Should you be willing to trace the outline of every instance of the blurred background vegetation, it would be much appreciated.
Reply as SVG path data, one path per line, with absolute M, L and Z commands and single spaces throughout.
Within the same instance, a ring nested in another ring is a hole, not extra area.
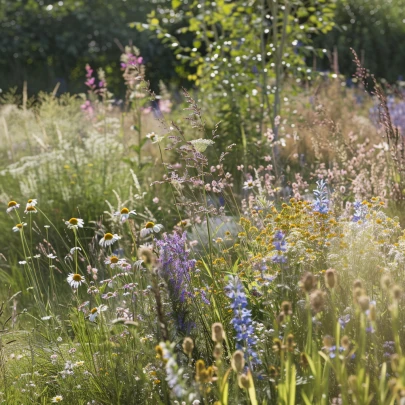
M 28 92 L 34 94 L 41 90 L 50 91 L 60 82 L 60 92 L 76 93 L 85 90 L 83 79 L 84 65 L 89 63 L 96 68 L 103 67 L 106 71 L 110 88 L 116 96 L 123 95 L 124 89 L 120 78 L 119 57 L 122 51 L 121 46 L 131 42 L 139 48 L 146 64 L 149 79 L 154 90 L 158 89 L 159 80 L 169 83 L 188 86 L 187 75 L 175 68 L 176 59 L 173 51 L 146 31 L 140 32 L 129 23 L 147 21 L 147 15 L 154 11 L 159 15 L 164 10 L 172 7 L 172 0 L 61 0 L 57 1 L 43 0 L 0 0 L 0 88 L 3 92 L 14 86 L 21 88 L 24 81 L 28 81 Z M 390 82 L 403 79 L 404 69 L 405 49 L 399 45 L 405 41 L 405 0 L 338 0 L 333 31 L 326 33 L 318 33 L 314 39 L 315 48 L 324 49 L 323 56 L 318 53 L 316 57 L 307 56 L 307 65 L 323 71 L 333 70 L 333 50 L 337 49 L 340 73 L 350 77 L 355 68 L 349 48 L 353 47 L 361 56 L 365 65 L 379 77 L 383 77 Z M 186 23 L 179 18 L 179 13 L 173 14 L 171 20 L 169 12 L 167 22 L 173 32 Z M 192 32 L 181 38 L 191 45 L 194 39 Z M 305 0 L 302 4 L 306 7 L 323 1 Z M 189 69 L 192 75 L 192 68 L 185 66 L 181 69 Z

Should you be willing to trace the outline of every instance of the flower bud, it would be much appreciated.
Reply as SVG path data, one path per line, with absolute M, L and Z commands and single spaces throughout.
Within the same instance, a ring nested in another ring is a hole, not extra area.
M 214 348 L 213 353 L 213 357 L 217 360 L 218 360 L 222 357 L 223 351 L 222 345 L 219 343 L 217 343 Z
M 318 313 L 322 311 L 325 303 L 325 293 L 320 290 L 316 290 L 310 294 L 310 302 L 312 310 L 316 313 Z
M 358 279 L 356 279 L 353 283 L 353 289 L 360 288 L 362 288 L 362 281 Z
M 325 273 L 325 284 L 328 288 L 332 289 L 335 288 L 335 287 L 337 283 L 337 278 L 336 271 L 333 269 L 327 269 Z
M 212 339 L 214 342 L 221 343 L 224 339 L 225 335 L 223 327 L 221 323 L 214 323 L 212 326 Z
M 315 278 L 313 274 L 309 272 L 306 272 L 301 279 L 300 283 L 300 287 L 307 293 L 310 293 L 313 289 L 316 283 L 316 282 Z
M 247 391 L 250 387 L 250 381 L 248 375 L 244 374 L 240 374 L 238 377 L 238 384 L 241 389 L 246 389 Z
M 243 351 L 239 350 L 238 350 L 234 352 L 231 359 L 231 365 L 233 370 L 237 373 L 239 373 L 243 371 L 245 364 L 245 360 Z
M 368 296 L 364 295 L 358 297 L 357 302 L 361 309 L 364 311 L 368 310 L 370 306 L 370 300 Z
M 194 348 L 194 344 L 193 340 L 189 337 L 186 337 L 183 342 L 182 347 L 184 352 L 187 356 L 191 356 L 192 352 Z
M 341 339 L 341 346 L 346 350 L 348 350 L 350 346 L 350 342 L 349 337 L 345 335 Z
M 283 312 L 285 316 L 291 315 L 292 313 L 292 309 L 291 302 L 287 301 L 283 301 L 281 305 L 282 312 Z

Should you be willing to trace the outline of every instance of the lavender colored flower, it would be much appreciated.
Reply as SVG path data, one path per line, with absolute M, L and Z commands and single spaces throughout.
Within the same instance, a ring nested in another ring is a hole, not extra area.
M 190 272 L 195 268 L 195 260 L 189 258 L 190 251 L 186 249 L 186 231 L 181 236 L 177 233 L 163 235 L 163 240 L 158 240 L 156 243 L 160 251 L 159 258 L 160 269 L 159 274 L 166 282 L 168 286 L 169 296 L 172 302 L 172 306 L 174 311 L 173 316 L 177 325 L 178 329 L 184 332 L 189 329 L 185 320 L 188 314 L 187 303 L 187 298 L 193 297 L 194 295 L 190 287 Z
M 354 214 L 352 218 L 352 220 L 353 222 L 364 221 L 365 218 L 368 212 L 368 208 L 367 205 L 363 205 L 360 201 L 357 201 L 353 203 L 354 210 Z
M 325 180 L 321 179 L 316 182 L 317 186 L 317 187 L 314 191 L 315 200 L 313 204 L 313 210 L 314 212 L 318 212 L 322 214 L 327 214 L 329 211 L 329 204 L 328 195 L 327 184 Z
M 254 330 L 251 315 L 251 311 L 247 309 L 248 303 L 244 288 L 242 284 L 237 276 L 229 276 L 229 282 L 225 289 L 226 296 L 231 299 L 230 307 L 233 311 L 234 318 L 231 321 L 236 333 L 236 349 L 240 350 L 244 350 L 246 359 L 250 365 L 260 364 L 261 363 L 254 348 L 257 343 L 257 339 Z
M 276 263 L 284 263 L 288 260 L 287 259 L 282 253 L 287 251 L 287 244 L 285 241 L 285 236 L 283 232 L 281 231 L 277 231 L 274 236 L 273 246 L 277 252 L 277 254 L 272 257 L 272 261 Z

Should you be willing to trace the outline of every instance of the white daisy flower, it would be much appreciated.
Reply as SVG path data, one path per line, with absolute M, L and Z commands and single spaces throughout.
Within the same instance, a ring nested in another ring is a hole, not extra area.
M 76 273 L 72 273 L 68 275 L 67 280 L 67 281 L 73 289 L 77 289 L 82 283 L 85 283 L 85 278 L 81 275 Z
M 15 232 L 17 232 L 22 231 L 23 227 L 27 225 L 27 223 L 20 223 L 16 225 L 11 229 Z
M 19 261 L 19 264 L 23 265 L 27 264 L 27 261 L 23 260 L 24 261 Z
M 51 254 L 53 253 L 47 255 L 47 257 L 51 259 L 54 259 L 58 256 Z
M 37 204 L 37 200 L 35 199 L 29 199 L 26 205 L 26 208 L 31 207 L 29 206 L 35 207 Z
M 35 255 L 32 257 L 37 259 L 41 257 L 41 255 L 39 254 Z
M 74 247 L 70 249 L 70 254 L 73 255 L 75 251 L 75 250 L 80 251 L 81 251 L 81 248 L 79 247 Z
M 106 233 L 105 233 L 103 237 L 99 242 L 99 245 L 103 247 L 107 247 L 111 245 L 120 239 L 122 238 L 116 234 Z
M 100 305 L 99 307 L 95 307 L 90 311 L 89 320 L 94 323 L 98 315 L 102 312 L 107 310 L 107 306 L 105 305 Z
M 203 153 L 208 147 L 209 146 L 214 144 L 215 142 L 211 140 L 207 139 L 205 139 L 199 138 L 201 139 L 191 140 L 190 142 L 198 152 Z
M 113 268 L 117 266 L 120 260 L 117 256 L 113 255 L 112 255 L 108 257 L 104 260 L 105 264 L 110 265 L 111 268 Z
M 68 221 L 65 221 L 65 225 L 70 229 L 72 229 L 76 230 L 79 228 L 83 228 L 84 223 L 83 219 L 77 218 L 72 218 Z
M 129 209 L 125 207 L 120 210 L 122 211 L 118 211 L 113 214 L 116 216 L 120 215 L 120 218 L 122 223 L 126 222 L 130 215 L 136 215 L 136 211 L 135 210 L 129 211 Z
M 255 187 L 256 186 L 256 182 L 253 180 L 251 179 L 244 182 L 243 190 L 244 189 L 251 189 Z
M 37 209 L 33 206 L 27 204 L 26 208 L 24 212 L 26 214 L 33 214 L 37 213 Z
M 18 209 L 20 207 L 20 203 L 19 205 L 16 201 L 11 201 L 8 203 L 8 207 L 6 211 L 8 213 L 9 213 L 13 210 Z
M 155 224 L 155 223 L 150 221 L 145 224 L 144 228 L 141 229 L 140 234 L 141 237 L 144 237 L 151 233 L 158 233 L 163 229 L 163 225 L 159 224 Z
M 59 395 L 56 396 L 52 398 L 52 403 L 58 403 L 63 401 L 63 396 Z
M 163 138 L 164 137 L 159 136 L 153 132 L 150 133 L 145 136 L 150 139 L 152 143 L 156 143 L 160 142 Z

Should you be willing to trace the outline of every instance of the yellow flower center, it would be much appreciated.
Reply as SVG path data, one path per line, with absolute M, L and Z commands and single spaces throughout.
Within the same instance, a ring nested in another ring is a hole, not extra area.
M 94 309 L 91 309 L 90 313 L 91 311 L 91 315 L 92 314 L 96 313 L 98 310 L 97 308 L 92 308 Z
M 154 222 L 147 222 L 145 226 L 145 228 L 149 229 L 147 228 L 153 228 L 155 226 Z
M 28 202 L 28 203 L 32 203 L 33 201 L 33 199 L 29 199 Z
M 111 256 L 110 258 L 110 262 L 114 264 L 118 262 L 119 261 L 118 257 L 114 256 Z
M 121 214 L 128 214 L 129 212 L 128 208 L 125 207 L 121 209 Z
M 27 211 L 30 212 L 31 211 L 32 212 L 36 212 L 37 211 L 35 207 L 31 206 L 29 206 L 28 208 L 27 206 Z
M 106 233 L 104 236 L 105 241 L 106 240 L 110 240 L 113 239 L 113 234 L 110 233 Z
M 10 201 L 8 204 L 9 209 L 11 207 L 13 207 L 17 205 L 17 202 L 14 201 Z
M 77 225 L 78 223 L 78 219 L 76 218 L 71 218 L 68 222 L 72 225 Z
M 78 282 L 82 281 L 82 276 L 79 274 L 75 274 L 72 276 L 72 280 Z
M 20 223 L 21 224 L 17 224 L 16 227 L 20 229 L 24 226 Z

